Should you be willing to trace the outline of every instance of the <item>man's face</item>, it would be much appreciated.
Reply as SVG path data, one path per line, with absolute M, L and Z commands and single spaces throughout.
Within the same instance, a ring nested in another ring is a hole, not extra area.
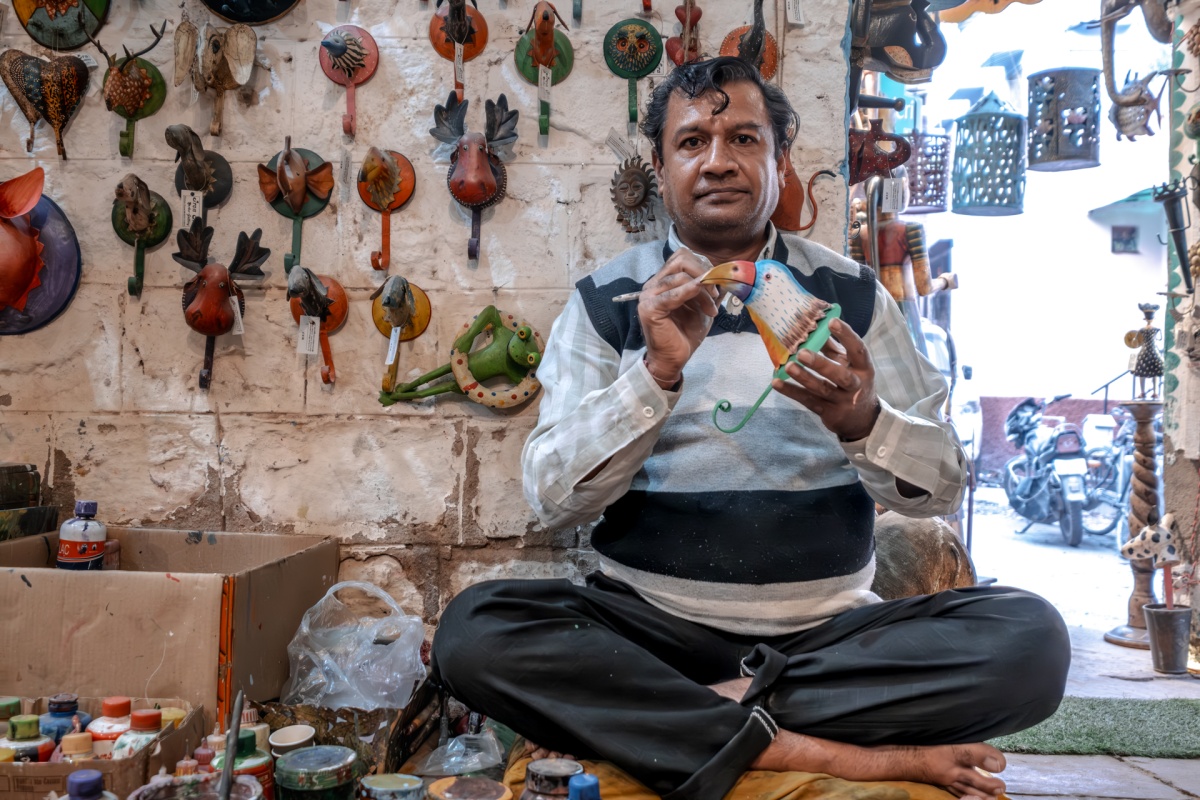
M 712 114 L 723 98 L 713 91 L 692 100 L 675 92 L 669 98 L 662 140 L 662 156 L 652 155 L 665 208 L 684 239 L 709 240 L 718 234 L 732 243 L 751 239 L 762 232 L 777 203 L 785 165 L 782 155 L 776 158 L 774 136 L 763 95 L 757 86 L 749 81 L 735 81 L 721 87 L 729 96 L 729 104 L 720 114 Z

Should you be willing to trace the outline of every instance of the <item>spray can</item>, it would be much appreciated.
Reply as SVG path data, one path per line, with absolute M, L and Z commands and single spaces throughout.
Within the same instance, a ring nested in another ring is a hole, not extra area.
M 75 516 L 63 523 L 60 528 L 59 547 L 57 557 L 57 567 L 61 569 L 80 570 L 102 570 L 107 536 L 107 527 L 103 523 L 94 519 L 98 506 L 97 501 L 81 500 L 75 503 Z

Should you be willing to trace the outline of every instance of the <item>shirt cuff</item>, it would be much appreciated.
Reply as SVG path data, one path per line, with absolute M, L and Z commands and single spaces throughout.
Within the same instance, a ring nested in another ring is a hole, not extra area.
M 844 452 L 855 467 L 870 465 L 890 472 L 891 457 L 899 444 L 905 426 L 908 422 L 907 417 L 894 409 L 883 398 L 879 398 L 880 412 L 870 433 L 862 439 L 840 442 Z
M 643 358 L 638 358 L 634 366 L 621 376 L 628 381 L 618 394 L 627 411 L 636 418 L 644 418 L 647 424 L 643 427 L 649 428 L 664 416 L 670 413 L 680 399 L 683 383 L 682 377 L 675 391 L 662 388 L 650 373 Z

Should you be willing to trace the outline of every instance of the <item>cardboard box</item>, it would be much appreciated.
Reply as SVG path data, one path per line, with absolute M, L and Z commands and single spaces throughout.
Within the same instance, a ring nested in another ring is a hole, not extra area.
M 177 729 L 163 733 L 155 744 L 145 747 L 129 758 L 120 760 L 95 760 L 77 764 L 51 763 L 0 763 L 0 800 L 42 800 L 51 791 L 65 796 L 67 776 L 78 769 L 97 769 L 104 775 L 105 789 L 114 793 L 122 800 L 135 790 L 148 782 L 150 776 L 157 773 L 161 766 L 173 773 L 176 763 L 199 744 L 205 734 L 203 710 L 182 699 L 134 699 L 133 709 L 174 706 L 183 708 L 189 712 Z M 79 697 L 80 709 L 94 716 L 99 716 L 103 697 Z M 38 714 L 47 710 L 46 699 L 23 699 L 23 712 Z M 0 694 L 11 694 L 10 684 L 0 684 Z
M 111 528 L 108 535 L 121 541 L 121 570 L 88 572 L 54 569 L 58 534 L 32 536 L 0 543 L 0 607 L 9 609 L 8 623 L 0 628 L 0 653 L 4 654 L 3 684 L 16 696 L 38 697 L 68 691 L 84 696 L 178 697 L 206 710 L 205 726 L 211 729 L 215 716 L 224 720 L 237 690 L 244 690 L 247 701 L 277 699 L 288 675 L 287 647 L 304 613 L 336 582 L 339 563 L 336 541 L 322 537 L 268 534 Z

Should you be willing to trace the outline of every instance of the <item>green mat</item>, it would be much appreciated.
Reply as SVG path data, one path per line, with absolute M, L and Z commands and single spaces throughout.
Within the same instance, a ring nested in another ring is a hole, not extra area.
M 1200 700 L 1181 699 L 1167 700 L 1100 699 L 1066 697 L 1056 713 L 1044 722 L 1025 731 L 991 740 L 991 744 L 1003 751 L 1017 753 L 1079 755 L 1118 755 L 1163 758 L 1200 758 Z

